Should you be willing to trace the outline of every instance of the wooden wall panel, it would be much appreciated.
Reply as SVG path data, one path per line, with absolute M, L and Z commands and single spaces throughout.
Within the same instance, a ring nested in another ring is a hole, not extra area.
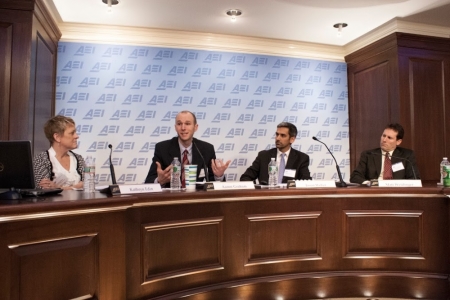
M 0 91 L 0 140 L 9 140 L 9 108 L 10 104 L 8 99 L 10 99 L 10 80 L 11 76 L 12 44 L 12 23 L 0 22 Z
M 8 140 L 28 140 L 32 142 L 34 151 L 40 151 L 49 147 L 43 138 L 42 129 L 43 122 L 54 113 L 54 103 L 56 71 L 56 55 L 57 43 L 61 34 L 54 21 L 43 4 L 43 0 L 25 0 L 21 1 L 0 1 L 0 18 L 2 24 L 9 23 L 11 28 L 10 39 L 0 39 L 0 58 L 7 58 L 4 53 L 10 47 L 11 58 L 1 68 L 4 75 L 0 75 L 0 87 L 7 85 L 11 88 L 8 92 L 0 91 L 0 108 L 2 108 L 0 130 L 0 138 Z M 34 141 L 40 141 L 40 144 L 34 145 Z
M 431 181 L 437 182 L 440 180 L 438 168 L 443 156 L 450 155 L 446 153 L 445 116 L 445 107 L 450 104 L 450 97 L 444 93 L 445 81 L 445 56 L 428 53 L 425 55 L 420 51 L 414 51 L 408 50 L 406 53 L 400 56 L 401 62 L 401 68 L 405 69 L 405 77 L 402 81 L 408 80 L 409 84 L 409 89 L 404 91 L 402 99 L 404 103 L 405 111 L 404 117 L 407 131 L 405 141 L 415 150 L 417 158 L 417 163 L 420 171 L 421 177 Z M 450 61 L 450 55 L 446 58 Z
M 55 216 L 42 219 L 18 220 L 8 223 L 0 222 L 0 267 L 2 271 L 0 278 L 0 299 L 18 300 L 25 299 L 47 299 L 51 300 L 82 298 L 78 299 L 107 299 L 121 300 L 126 299 L 125 274 L 125 228 L 124 212 L 86 214 L 74 212 L 68 216 L 60 217 Z M 6 282 L 3 276 L 10 278 Z
M 46 121 L 53 115 L 55 102 L 54 100 L 55 90 L 55 69 L 56 59 L 55 48 L 48 45 L 40 34 L 36 34 L 36 61 L 35 68 L 33 73 L 35 77 L 33 89 L 34 95 L 30 101 L 34 101 L 32 107 L 34 108 L 30 115 L 34 115 L 33 137 L 34 153 L 39 153 L 49 148 L 49 143 L 45 136 L 43 128 Z
M 356 157 L 359 159 L 359 155 L 362 151 L 379 147 L 379 138 L 385 125 L 388 124 L 391 118 L 390 105 L 389 80 L 390 82 L 389 71 L 390 67 L 388 62 L 384 61 L 380 63 L 363 70 L 355 71 L 353 75 L 353 89 L 354 101 L 350 106 L 352 110 L 351 116 L 351 135 L 362 136 L 369 136 L 373 139 L 353 139 L 352 153 L 357 153 Z
M 449 142 L 450 138 L 448 134 L 450 127 L 448 120 L 450 112 L 450 39 L 399 33 L 394 33 L 374 43 L 347 56 L 349 87 L 350 143 L 350 166 L 351 170 L 355 169 L 361 150 L 370 149 L 369 145 L 379 138 L 385 123 L 398 122 L 404 126 L 405 135 L 401 146 L 415 150 L 422 182 L 436 184 L 439 180 L 439 164 L 443 156 L 450 156 Z M 381 62 L 385 62 L 388 72 L 386 81 L 378 80 L 376 76 L 359 76 L 360 72 L 378 68 Z M 377 134 L 367 131 L 362 120 L 365 120 L 379 131 Z M 370 88 L 373 83 L 381 91 L 377 92 Z M 367 79 L 371 83 L 364 83 Z M 384 107 L 385 113 L 381 114 Z M 376 107 L 370 103 L 376 103 Z M 368 87 L 368 91 L 363 90 Z
M 321 212 L 297 213 L 293 212 L 288 214 L 258 215 L 251 215 L 247 216 L 249 224 L 248 225 L 248 261 L 245 266 L 270 263 L 278 263 L 294 261 L 321 259 L 321 238 L 317 235 L 321 234 L 320 218 Z
M 145 224 L 142 228 L 142 256 L 143 283 L 149 283 L 160 280 L 168 279 L 181 276 L 186 276 L 191 274 L 223 269 L 223 240 L 222 242 L 223 233 L 222 218 L 212 218 L 214 219 L 185 220 L 182 222 L 176 222 L 153 224 Z M 160 245 L 164 245 L 165 251 L 160 251 Z
M 85 236 L 59 238 L 49 241 L 34 241 L 26 244 L 12 245 L 8 245 L 12 253 L 12 269 L 17 271 L 18 276 L 17 280 L 20 284 L 15 287 L 20 287 L 19 293 L 19 299 L 46 299 L 50 300 L 69 299 L 84 297 L 92 297 L 96 292 L 96 284 L 98 280 L 98 239 L 96 234 L 92 234 Z M 32 272 L 28 270 L 42 270 L 38 273 Z
M 391 258 L 414 259 L 425 259 L 423 256 L 423 212 L 407 211 L 345 211 L 344 228 L 344 254 L 346 258 Z
M 0 99 L 9 109 L 8 114 L 4 121 L 8 124 L 8 128 L 7 139 L 16 140 L 31 140 L 30 129 L 29 105 L 30 67 L 30 61 L 31 25 L 31 18 L 32 14 L 30 11 L 8 10 L 4 10 L 0 9 L 0 18 L 3 22 L 7 22 L 11 24 L 12 32 L 12 51 L 10 69 L 6 70 L 10 86 L 10 92 L 7 98 Z

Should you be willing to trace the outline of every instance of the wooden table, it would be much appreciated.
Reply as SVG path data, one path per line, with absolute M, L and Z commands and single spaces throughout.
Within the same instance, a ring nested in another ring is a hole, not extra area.
M 368 188 L 351 187 L 339 189 L 295 189 L 181 192 L 169 192 L 109 197 L 99 193 L 89 194 L 66 190 L 59 196 L 0 205 L 0 299 L 70 299 L 83 296 L 87 299 L 176 299 L 182 297 L 189 300 L 338 298 L 342 297 L 439 298 L 447 299 L 450 295 L 448 276 L 450 272 L 449 209 L 446 191 L 435 187 L 413 188 Z

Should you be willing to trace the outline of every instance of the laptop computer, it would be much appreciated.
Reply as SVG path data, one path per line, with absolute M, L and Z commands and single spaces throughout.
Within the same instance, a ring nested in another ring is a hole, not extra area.
M 35 189 L 35 182 L 31 149 L 31 141 L 0 141 L 0 199 L 4 198 L 17 197 L 14 193 L 18 193 L 24 196 L 40 196 L 60 193 L 63 189 Z

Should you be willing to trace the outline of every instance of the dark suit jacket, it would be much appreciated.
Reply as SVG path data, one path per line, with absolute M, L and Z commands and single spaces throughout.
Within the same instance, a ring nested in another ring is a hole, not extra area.
M 260 151 L 252 164 L 244 173 L 240 178 L 240 181 L 254 181 L 258 179 L 260 184 L 268 184 L 268 165 L 272 157 L 277 158 L 277 148 L 273 148 L 269 150 Z M 289 156 L 286 164 L 285 169 L 296 169 L 295 178 L 292 178 L 284 176 L 281 182 L 285 183 L 289 180 L 294 179 L 298 180 L 303 179 L 311 179 L 310 175 L 309 166 L 309 156 L 306 154 L 291 148 Z
M 359 164 L 352 173 L 350 178 L 350 182 L 355 183 L 361 183 L 368 180 L 379 178 L 381 172 L 382 160 L 383 158 L 381 148 L 377 148 L 371 150 L 365 151 L 361 153 Z M 394 150 L 391 159 L 393 165 L 399 162 L 403 163 L 404 169 L 393 173 L 393 179 L 420 179 L 420 175 L 416 163 L 414 152 L 412 150 L 398 147 Z
M 160 142 L 155 145 L 154 155 L 150 169 L 144 183 L 154 183 L 157 176 L 157 171 L 156 160 L 160 163 L 163 170 L 169 166 L 173 162 L 174 157 L 178 157 L 181 163 L 179 142 L 177 137 L 172 138 L 172 139 Z M 216 158 L 214 147 L 212 144 L 194 138 L 193 141 L 196 145 L 192 145 L 192 162 L 189 163 L 197 166 L 197 181 L 203 181 L 204 177 L 199 177 L 201 170 L 204 170 L 204 162 L 208 165 L 209 181 L 213 181 L 215 180 L 211 165 L 211 160 Z M 162 186 L 165 187 L 170 187 L 170 182 Z M 200 155 L 196 148 L 202 153 Z M 201 155 L 203 156 L 204 160 L 202 159 Z

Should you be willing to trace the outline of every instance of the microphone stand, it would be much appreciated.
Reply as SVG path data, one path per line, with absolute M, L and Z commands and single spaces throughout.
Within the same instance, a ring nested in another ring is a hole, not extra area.
M 347 187 L 347 185 L 344 180 L 343 180 L 341 171 L 336 159 L 333 154 L 325 143 L 319 140 L 314 136 L 313 135 L 313 140 L 317 141 L 323 144 L 327 149 L 333 158 L 335 162 L 336 168 L 339 178 L 340 181 L 338 182 L 336 182 L 336 187 Z
M 110 143 L 108 146 L 110 149 L 110 154 L 109 158 L 110 166 L 110 172 L 113 186 L 114 185 L 118 184 L 117 183 L 116 181 L 114 167 L 112 161 L 112 146 Z

